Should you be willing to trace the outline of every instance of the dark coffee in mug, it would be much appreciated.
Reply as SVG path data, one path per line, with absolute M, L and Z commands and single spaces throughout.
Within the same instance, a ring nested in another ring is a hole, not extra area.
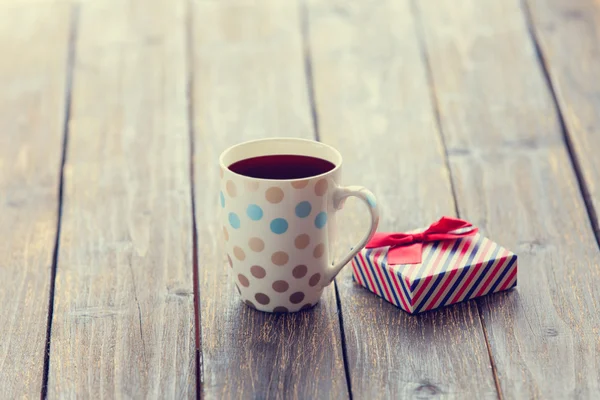
M 236 162 L 230 165 L 229 169 L 238 174 L 253 178 L 279 180 L 302 179 L 324 174 L 334 169 L 335 165 L 329 161 L 316 157 L 300 155 L 283 155 L 268 155 L 244 159 Z

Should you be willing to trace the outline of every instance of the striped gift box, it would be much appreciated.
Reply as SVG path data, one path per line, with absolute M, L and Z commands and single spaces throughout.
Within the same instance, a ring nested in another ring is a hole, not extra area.
M 363 249 L 352 261 L 353 275 L 354 281 L 391 303 L 410 313 L 415 314 L 511 288 L 517 285 L 517 255 L 479 234 L 465 238 L 423 243 L 421 263 L 390 265 L 387 261 L 389 247 Z

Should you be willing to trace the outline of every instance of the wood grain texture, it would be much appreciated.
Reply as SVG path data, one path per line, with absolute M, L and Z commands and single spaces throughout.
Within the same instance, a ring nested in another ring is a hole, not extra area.
M 48 397 L 53 398 L 194 398 L 196 394 L 193 291 L 191 191 L 186 87 L 185 2 L 152 0 L 86 2 L 81 5 L 75 59 L 71 120 L 64 177 L 64 199 L 52 329 Z
M 195 153 L 195 193 L 198 239 L 203 375 L 202 390 L 205 398 L 344 398 L 348 396 L 345 377 L 338 316 L 333 287 L 326 288 L 320 303 L 310 311 L 286 315 L 273 315 L 252 310 L 241 303 L 230 273 L 221 239 L 222 228 L 217 218 L 219 177 L 218 156 L 226 147 L 246 140 L 273 136 L 314 137 L 304 72 L 299 14 L 295 2 L 267 1 L 234 1 L 230 2 L 193 2 L 193 38 Z
M 600 394 L 600 268 L 600 256 L 572 166 L 562 138 L 555 108 L 527 31 L 526 22 L 518 1 L 503 2 L 474 0 L 463 2 L 459 9 L 453 0 L 417 2 L 424 21 L 427 50 L 432 67 L 436 94 L 461 216 L 475 222 L 485 235 L 519 254 L 519 289 L 479 299 L 503 397 L 556 399 L 573 398 L 598 398 Z
M 600 239 L 600 222 L 598 216 L 600 212 L 600 122 L 600 47 L 600 3 L 589 0 L 578 0 L 569 2 L 550 0 L 528 1 L 534 32 L 542 53 L 563 116 L 574 155 L 576 156 L 587 191 L 586 195 L 592 207 L 593 224 L 597 235 Z
M 380 231 L 404 231 L 428 225 L 443 215 L 453 215 L 455 211 L 443 146 L 438 133 L 424 64 L 420 52 L 417 27 L 408 1 L 354 2 L 312 0 L 308 2 L 308 26 L 321 139 L 339 149 L 344 157 L 344 184 L 364 184 L 376 194 L 382 213 Z M 433 398 L 442 396 L 460 398 L 496 398 L 497 394 L 484 336 L 475 301 L 416 316 L 411 316 L 352 282 L 351 269 L 347 267 L 337 279 L 341 303 L 352 392 L 355 398 Z M 347 248 L 367 228 L 367 211 L 349 201 L 338 219 L 341 233 L 340 246 Z
M 70 9 L 66 7 L 28 7 L 0 5 L 0 89 L 0 212 L 0 392 L 4 398 L 35 398 L 41 392 L 46 336 L 48 305 L 57 223 L 58 197 L 63 135 Z

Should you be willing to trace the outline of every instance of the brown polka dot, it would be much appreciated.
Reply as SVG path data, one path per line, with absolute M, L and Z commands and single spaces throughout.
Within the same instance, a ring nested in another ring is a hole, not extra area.
M 310 241 L 310 236 L 307 234 L 299 234 L 295 239 L 295 247 L 299 249 L 303 249 L 307 247 L 309 245 Z
M 245 304 L 249 307 L 253 309 L 256 309 L 256 306 L 249 300 L 245 300 Z
M 229 240 L 229 235 L 227 230 L 225 226 L 223 226 L 223 234 L 226 242 L 227 241 Z
M 228 261 L 231 268 L 233 268 L 233 263 L 231 257 L 228 255 L 227 254 Z
M 282 293 L 288 290 L 289 286 L 289 285 L 286 281 L 280 280 L 276 281 L 272 284 L 273 291 L 274 290 L 277 292 Z
M 258 293 L 254 295 L 257 302 L 263 305 L 269 304 L 270 300 L 270 299 L 266 294 L 262 293 Z
M 317 285 L 321 278 L 321 276 L 319 273 L 315 273 L 317 274 L 312 275 L 310 279 L 309 280 L 309 284 L 312 288 L 313 287 L 316 285 Z
M 289 261 L 289 257 L 287 253 L 282 251 L 281 251 L 273 253 L 271 259 L 274 265 L 282 266 L 284 265 Z
M 286 307 L 280 306 L 273 308 L 273 312 L 278 313 L 282 313 L 289 312 L 289 311 Z
M 299 181 L 293 181 L 291 184 L 293 188 L 297 189 L 301 189 L 307 186 L 309 182 L 308 180 L 301 180 Z
M 250 237 L 248 244 L 251 250 L 252 250 L 256 252 L 260 252 L 264 249 L 265 243 L 264 245 L 264 241 L 257 237 L 252 237 L 251 239 Z
M 328 188 L 328 183 L 326 179 L 320 179 L 315 186 L 315 193 L 319 196 L 323 196 L 326 192 Z
M 307 273 L 307 266 L 305 265 L 298 265 L 293 269 L 292 273 L 294 277 L 299 279 L 304 277 Z
M 259 182 L 255 181 L 247 181 L 245 184 L 246 190 L 252 192 L 254 192 L 258 190 L 259 186 Z
M 322 243 L 321 243 L 315 247 L 313 252 L 313 256 L 316 258 L 319 258 L 323 256 L 325 249 L 325 245 Z
M 233 250 L 235 256 L 238 260 L 243 261 L 245 258 L 245 254 L 243 250 L 240 247 L 236 246 L 235 246 Z
M 300 311 L 307 310 L 311 308 L 313 306 L 309 303 L 308 303 L 304 305 L 300 308 Z
M 229 180 L 226 184 L 226 188 L 227 192 L 231 197 L 235 197 L 237 193 L 236 187 L 233 181 Z
M 238 274 L 238 279 L 241 285 L 245 287 L 248 287 L 249 285 L 250 284 L 248 279 L 242 274 Z
M 265 269 L 257 265 L 253 265 L 250 270 L 252 275 L 256 278 L 261 279 L 265 277 L 266 276 L 266 272 Z
M 306 295 L 302 292 L 296 292 L 292 294 L 289 299 L 291 303 L 296 304 L 301 303 L 305 296 Z
M 270 187 L 266 192 L 265 196 L 267 200 L 271 203 L 275 204 L 281 202 L 284 196 L 284 193 L 282 189 L 278 187 Z

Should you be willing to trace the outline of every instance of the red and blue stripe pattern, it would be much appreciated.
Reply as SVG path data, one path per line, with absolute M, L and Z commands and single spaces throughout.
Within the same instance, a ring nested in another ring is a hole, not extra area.
M 356 282 L 391 303 L 410 313 L 415 314 L 500 291 L 507 290 L 517 285 L 517 256 L 499 245 L 480 235 L 476 235 L 454 240 L 447 240 L 423 244 L 422 264 L 389 265 L 387 261 L 388 247 L 364 249 L 352 260 L 353 276 Z

